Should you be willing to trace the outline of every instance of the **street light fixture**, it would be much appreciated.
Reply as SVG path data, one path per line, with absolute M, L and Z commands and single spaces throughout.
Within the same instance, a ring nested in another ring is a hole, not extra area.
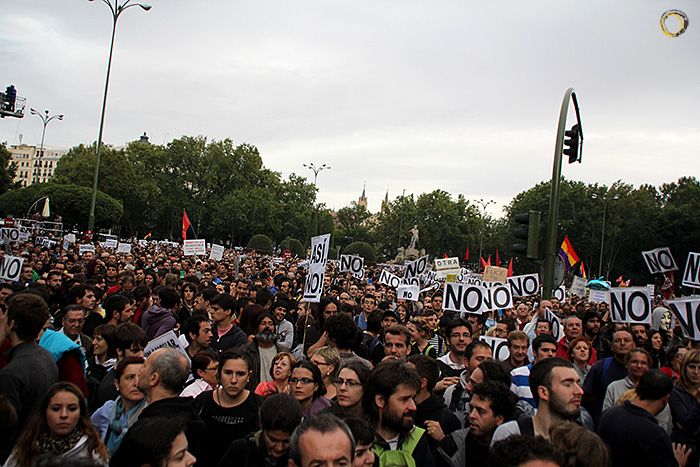
M 483 242 L 485 227 L 485 220 L 486 210 L 488 206 L 496 202 L 492 200 L 485 201 L 484 199 L 479 199 L 474 202 L 481 206 L 482 210 L 481 209 L 482 225 L 481 229 L 480 238 L 479 257 L 482 257 Z
M 597 193 L 593 193 L 591 196 L 592 199 L 596 199 L 601 198 L 603 202 L 603 216 L 602 221 L 601 240 L 599 262 L 598 277 L 602 277 L 602 268 L 604 245 L 604 241 L 606 221 L 606 217 L 607 203 L 608 199 L 607 194 L 599 195 Z M 619 194 L 614 194 L 611 200 L 615 200 L 619 199 Z
M 329 170 L 332 168 L 325 163 L 318 167 L 313 163 L 308 164 L 304 163 L 302 165 L 306 168 L 310 169 L 314 174 L 314 189 L 317 190 L 317 178 L 319 173 L 324 170 Z M 316 235 L 319 235 L 319 216 L 318 201 L 316 204 Z
M 30 113 L 33 115 L 37 115 L 41 119 L 43 124 L 43 128 L 40 149 L 39 156 L 40 160 L 44 155 L 44 145 L 46 129 L 48 123 L 55 119 L 59 120 L 63 120 L 64 116 L 63 114 L 49 116 L 49 110 L 45 110 L 43 114 L 37 111 L 33 108 L 30 108 Z
M 114 44 L 117 22 L 118 18 L 126 9 L 137 6 L 146 11 L 151 10 L 151 5 L 138 3 L 131 3 L 132 0 L 127 0 L 120 4 L 115 0 L 112 4 L 112 0 L 100 0 L 108 6 L 112 15 L 113 23 L 108 63 L 105 84 L 102 107 L 100 125 L 98 139 L 96 149 L 96 161 L 93 184 L 92 196 L 88 222 L 88 230 L 93 230 L 95 218 L 95 209 L 100 162 L 100 154 L 104 125 L 107 98 Z M 92 2 L 93 0 L 87 0 Z

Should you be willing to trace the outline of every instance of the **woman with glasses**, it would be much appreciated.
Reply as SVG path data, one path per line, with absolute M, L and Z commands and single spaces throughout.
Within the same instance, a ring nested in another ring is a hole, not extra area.
M 371 370 L 368 366 L 356 361 L 352 361 L 342 365 L 337 376 L 332 380 L 337 392 L 336 400 L 332 405 L 331 410 L 335 415 L 342 416 L 346 415 L 351 416 L 364 417 L 363 403 L 364 386 L 369 376 Z
M 323 397 L 332 402 L 336 397 L 336 389 L 332 382 L 332 380 L 335 376 L 340 363 L 340 357 L 336 348 L 325 346 L 316 350 L 311 357 L 311 362 L 315 364 L 319 369 L 321 373 L 324 385 L 326 386 L 326 391 Z
M 210 391 L 217 386 L 217 373 L 218 367 L 217 354 L 212 351 L 199 351 L 191 360 L 192 374 L 196 379 L 184 389 L 180 395 L 182 397 L 196 397 L 203 392 Z
M 294 397 L 301 405 L 304 418 L 309 418 L 324 409 L 330 407 L 331 403 L 323 397 L 326 390 L 319 368 L 313 363 L 306 361 L 302 361 L 297 363 L 294 367 L 289 382 Z
M 278 353 L 273 359 L 270 369 L 270 373 L 273 379 L 272 381 L 263 382 L 259 383 L 254 392 L 264 398 L 273 394 L 290 394 L 291 390 L 289 379 L 291 375 L 292 369 L 297 362 L 296 359 L 290 352 L 284 351 Z

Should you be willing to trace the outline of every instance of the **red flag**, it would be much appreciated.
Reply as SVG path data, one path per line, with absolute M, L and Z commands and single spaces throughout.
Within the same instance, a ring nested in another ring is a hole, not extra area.
M 490 266 L 491 266 L 491 256 L 490 254 L 487 261 L 487 265 Z
M 496 248 L 495 259 L 496 266 L 500 267 L 501 266 L 501 262 L 500 260 L 498 248 Z
M 448 258 L 449 257 L 447 253 L 443 253 L 443 258 Z
M 182 239 L 184 240 L 188 239 L 192 239 L 196 237 L 194 230 L 189 220 L 185 210 L 183 208 L 182 227 Z
M 509 261 L 508 268 L 507 277 L 509 277 L 513 276 L 513 262 L 512 257 Z
M 581 261 L 580 266 L 581 276 L 585 279 L 587 279 L 587 273 L 586 273 L 583 261 Z
M 484 257 L 480 257 L 480 261 L 482 269 L 482 270 L 485 269 L 488 264 L 486 262 L 483 258 Z
M 469 247 L 467 244 L 465 253 L 464 257 L 465 261 L 468 261 L 469 257 Z

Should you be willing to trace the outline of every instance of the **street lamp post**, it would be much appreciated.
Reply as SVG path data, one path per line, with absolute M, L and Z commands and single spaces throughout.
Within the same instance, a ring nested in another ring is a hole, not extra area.
M 486 201 L 480 198 L 479 200 L 474 201 L 481 206 L 482 210 L 481 209 L 482 225 L 481 227 L 480 238 L 479 257 L 482 257 L 483 242 L 485 227 L 485 222 L 486 208 L 491 204 L 495 204 L 495 201 L 491 200 Z
M 95 219 L 95 210 L 100 162 L 100 154 L 104 125 L 107 98 L 114 45 L 117 21 L 122 12 L 131 7 L 137 6 L 146 11 L 151 9 L 150 5 L 138 3 L 131 3 L 132 0 L 127 0 L 120 4 L 115 0 L 113 4 L 111 0 L 100 0 L 109 7 L 112 15 L 113 23 L 105 84 L 102 107 L 100 124 L 96 152 L 96 162 L 94 174 L 92 196 L 88 222 L 88 230 L 93 230 Z
M 314 189 L 317 190 L 317 178 L 319 173 L 324 170 L 329 170 L 332 168 L 325 163 L 320 166 L 316 166 L 313 162 L 308 164 L 304 163 L 302 165 L 306 168 L 310 169 L 314 174 Z M 316 204 L 316 220 L 315 225 L 316 229 L 316 235 L 319 235 L 319 216 L 318 201 Z
M 607 194 L 600 196 L 595 193 L 591 195 L 591 198 L 596 199 L 600 197 L 603 202 L 603 213 L 601 235 L 601 240 L 599 260 L 599 264 L 598 277 L 602 277 L 602 268 L 604 245 L 604 241 L 606 221 L 607 201 L 608 201 Z M 615 194 L 611 199 L 615 200 L 619 199 L 619 195 Z
M 44 145 L 46 129 L 48 123 L 55 119 L 63 120 L 64 116 L 63 114 L 54 115 L 49 117 L 49 110 L 45 110 L 43 115 L 37 111 L 33 108 L 30 108 L 30 112 L 32 115 L 36 115 L 40 117 L 43 123 L 43 128 L 40 149 L 40 153 L 39 158 L 43 157 L 44 153 Z

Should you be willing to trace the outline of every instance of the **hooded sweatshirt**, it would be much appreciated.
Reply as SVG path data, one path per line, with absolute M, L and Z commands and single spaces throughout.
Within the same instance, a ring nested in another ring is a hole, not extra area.
M 141 325 L 145 332 L 149 341 L 175 328 L 177 324 L 176 318 L 170 310 L 154 304 L 142 315 Z
M 440 397 L 431 394 L 426 400 L 417 405 L 413 423 L 422 428 L 426 428 L 425 424 L 426 420 L 431 420 L 439 422 L 442 429 L 445 435 L 449 435 L 453 432 L 462 428 L 460 421 L 456 415 L 448 408 Z M 437 448 L 437 443 L 432 437 L 428 437 L 428 443 L 433 453 L 435 453 Z

